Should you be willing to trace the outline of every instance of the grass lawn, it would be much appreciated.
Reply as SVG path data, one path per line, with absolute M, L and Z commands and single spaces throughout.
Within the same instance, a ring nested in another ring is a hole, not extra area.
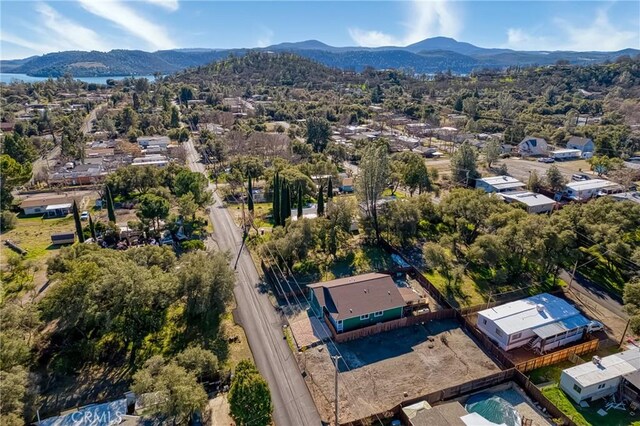
M 581 248 L 582 252 L 588 255 L 593 259 L 597 259 L 587 264 L 579 270 L 579 273 L 589 280 L 594 282 L 605 288 L 609 292 L 615 294 L 622 295 L 625 282 L 625 279 L 614 263 L 610 266 L 602 254 L 596 250 L 592 250 Z
M 640 421 L 633 421 L 636 419 L 630 416 L 627 411 L 609 409 L 607 416 L 600 416 L 597 412 L 600 408 L 604 408 L 605 401 L 599 401 L 594 403 L 590 403 L 590 407 L 583 408 L 573 402 L 561 389 L 556 386 L 550 386 L 542 389 L 543 394 L 557 407 L 574 422 L 579 426 L 597 426 L 601 425 L 614 426 L 640 426 Z
M 454 307 L 467 306 L 474 306 L 486 302 L 485 296 L 483 295 L 475 281 L 465 274 L 462 281 L 458 288 L 454 289 L 447 285 L 447 279 L 436 271 L 424 272 L 424 275 L 434 286 L 440 290 Z
M 561 363 L 544 367 L 539 368 L 534 370 L 529 373 L 529 377 L 532 382 L 537 385 L 542 383 L 549 382 L 559 383 L 562 371 L 567 368 L 574 367 L 572 366 L 576 365 L 569 361 L 563 361 Z M 583 358 L 587 359 L 588 357 Z

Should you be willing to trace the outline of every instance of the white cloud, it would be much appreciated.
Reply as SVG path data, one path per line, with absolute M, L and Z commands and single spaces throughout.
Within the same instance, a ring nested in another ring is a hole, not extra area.
M 266 47 L 271 45 L 272 44 L 272 40 L 274 33 L 271 29 L 265 28 L 263 34 L 258 38 L 257 43 L 256 41 L 258 47 Z
M 403 36 L 396 36 L 376 30 L 363 30 L 359 28 L 348 28 L 351 37 L 358 45 L 367 47 L 390 46 L 403 46 L 418 42 L 429 37 L 440 36 L 456 37 L 460 32 L 463 22 L 457 6 L 453 1 L 443 0 L 428 1 L 424 0 L 414 0 L 411 4 L 409 20 L 403 25 L 408 29 Z
M 39 18 L 39 22 L 29 24 L 30 34 L 39 36 L 39 40 L 29 39 L 4 32 L 0 36 L 1 40 L 30 50 L 37 53 L 46 53 L 54 51 L 73 50 L 96 50 L 107 51 L 109 47 L 104 38 L 100 36 L 94 31 L 79 24 L 59 14 L 55 9 L 44 3 L 36 3 L 35 9 Z
M 540 35 L 526 31 L 520 28 L 510 28 L 507 33 L 507 42 L 506 47 L 524 50 L 562 50 L 585 51 L 614 51 L 631 47 L 640 48 L 640 30 L 632 31 L 626 30 L 612 24 L 609 19 L 607 9 L 601 8 L 596 11 L 595 16 L 591 25 L 585 26 L 575 24 L 571 21 L 561 18 L 553 18 L 553 24 L 557 28 L 558 34 L 554 37 Z
M 165 28 L 150 21 L 140 15 L 133 9 L 126 5 L 122 1 L 114 0 L 78 0 L 85 10 L 95 15 L 112 22 L 134 36 L 145 41 L 151 49 L 169 49 L 175 47 L 175 43 L 170 38 Z
M 145 1 L 152 4 L 159 6 L 168 10 L 172 12 L 178 10 L 179 6 L 179 4 L 178 0 L 143 0 Z

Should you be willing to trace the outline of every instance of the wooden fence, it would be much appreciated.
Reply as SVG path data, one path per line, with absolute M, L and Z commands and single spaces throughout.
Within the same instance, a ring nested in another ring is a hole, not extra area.
M 421 401 L 425 401 L 432 405 L 462 397 L 503 384 L 510 382 L 516 383 L 530 399 L 546 410 L 549 416 L 559 421 L 558 425 L 569 426 L 576 426 L 574 422 L 563 413 L 521 372 L 514 368 L 509 369 L 488 376 L 417 397 L 406 400 L 389 410 L 384 412 L 374 414 L 366 418 L 344 424 L 356 426 L 375 424 L 376 419 L 388 419 L 395 416 L 407 420 L 403 415 L 402 408 L 416 403 Z
M 464 330 L 470 334 L 480 343 L 480 347 L 500 365 L 502 369 L 509 369 L 514 367 L 514 363 L 510 359 L 505 356 L 504 352 L 489 339 L 486 335 L 476 328 L 474 324 L 466 317 L 464 317 L 457 311 L 457 318 Z
M 452 309 L 446 309 L 422 314 L 418 315 L 405 317 L 394 320 L 383 322 L 373 325 L 355 330 L 338 333 L 329 319 L 325 317 L 324 319 L 332 334 L 334 340 L 338 343 L 342 343 L 373 335 L 384 332 L 406 327 L 433 320 L 451 319 L 456 317 L 456 311 Z
M 566 348 L 559 351 L 547 354 L 515 365 L 515 368 L 524 373 L 543 367 L 556 364 L 569 359 L 573 355 L 578 356 L 587 353 L 593 352 L 597 350 L 599 343 L 599 339 L 594 339 L 587 342 Z

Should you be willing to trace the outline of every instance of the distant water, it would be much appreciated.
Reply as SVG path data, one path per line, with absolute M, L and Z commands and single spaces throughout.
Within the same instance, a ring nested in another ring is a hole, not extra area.
M 27 83 L 45 81 L 49 78 L 45 77 L 40 77 L 30 76 L 26 74 L 18 74 L 0 73 L 0 83 L 10 83 L 14 81 L 22 81 Z M 130 76 L 111 76 L 107 77 L 77 77 L 74 79 L 87 83 L 106 84 L 107 80 L 121 80 Z M 143 76 L 133 76 L 136 78 L 145 78 L 152 82 L 156 78 L 152 75 L 145 75 Z

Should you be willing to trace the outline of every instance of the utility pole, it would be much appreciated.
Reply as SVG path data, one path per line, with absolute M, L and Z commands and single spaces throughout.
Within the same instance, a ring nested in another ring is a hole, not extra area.
M 573 270 L 571 274 L 571 278 L 568 287 L 569 291 L 571 288 L 571 286 L 575 276 L 576 270 L 578 265 L 578 261 L 576 259 Z
M 338 363 L 341 356 L 337 355 L 335 355 L 331 357 L 334 361 L 335 365 L 335 426 L 339 426 L 339 405 L 338 384 L 338 374 L 339 372 L 338 367 Z
M 622 346 L 624 342 L 625 337 L 629 327 L 631 319 L 628 320 L 621 338 L 619 345 L 619 347 L 623 347 Z

